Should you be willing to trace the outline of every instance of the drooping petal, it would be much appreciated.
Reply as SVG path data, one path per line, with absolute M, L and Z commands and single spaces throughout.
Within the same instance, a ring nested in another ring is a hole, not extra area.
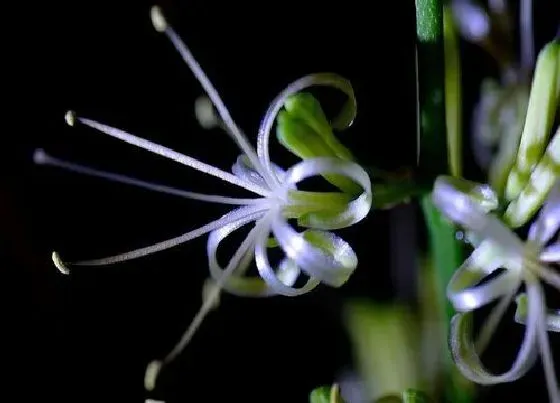
M 534 314 L 530 318 L 530 324 L 526 329 L 523 341 L 516 358 L 512 366 L 507 372 L 497 375 L 488 372 L 482 363 L 476 349 L 472 338 L 473 318 L 473 312 L 456 314 L 452 319 L 450 330 L 450 347 L 453 358 L 458 368 L 465 377 L 474 382 L 481 384 L 493 384 L 513 381 L 519 379 L 529 371 L 534 364 L 538 356 L 536 326 Z M 539 310 L 538 305 L 530 307 L 534 310 Z
M 302 272 L 295 259 L 285 257 L 280 263 L 277 270 L 274 270 L 269 261 L 267 252 L 266 241 L 269 234 L 268 230 L 260 235 L 256 242 L 255 249 L 255 261 L 261 277 L 268 287 L 270 291 L 278 295 L 291 296 L 296 296 L 304 294 L 312 290 L 320 283 L 320 279 L 310 277 L 304 285 L 300 287 L 294 287 L 295 282 Z

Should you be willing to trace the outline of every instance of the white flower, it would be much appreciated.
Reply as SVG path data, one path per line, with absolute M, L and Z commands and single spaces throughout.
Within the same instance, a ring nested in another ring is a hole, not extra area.
M 205 316 L 215 305 L 221 287 L 237 295 L 264 296 L 277 294 L 295 296 L 308 292 L 321 282 L 336 287 L 343 285 L 357 266 L 357 257 L 350 245 L 329 230 L 347 227 L 361 220 L 369 213 L 372 203 L 371 181 L 365 170 L 353 162 L 335 158 L 318 158 L 301 161 L 285 171 L 271 163 L 269 153 L 269 136 L 277 114 L 288 97 L 308 87 L 318 85 L 338 88 L 348 95 L 353 106 L 355 102 L 353 91 L 348 81 L 336 75 L 325 73 L 307 76 L 292 83 L 272 102 L 260 126 L 256 152 L 233 120 L 217 92 L 189 50 L 165 20 L 158 8 L 152 9 L 152 22 L 157 30 L 167 35 L 203 87 L 220 117 L 222 126 L 235 141 L 243 153 L 232 167 L 232 174 L 165 147 L 89 119 L 79 117 L 70 111 L 66 116 L 67 123 L 72 126 L 77 122 L 98 130 L 108 135 L 241 187 L 256 194 L 256 198 L 242 199 L 184 191 L 86 167 L 56 159 L 37 149 L 35 155 L 36 163 L 55 165 L 79 172 L 192 199 L 240 206 L 218 219 L 185 234 L 150 246 L 106 258 L 64 264 L 57 253 L 53 253 L 53 261 L 62 272 L 68 273 L 68 266 L 106 265 L 140 257 L 175 246 L 209 233 L 207 248 L 210 272 L 216 283 L 206 293 L 202 307 L 179 343 L 163 362 L 171 361 L 190 340 Z M 338 192 L 321 193 L 297 191 L 297 183 L 307 178 L 327 174 L 342 175 L 359 184 L 364 191 L 352 199 L 350 195 Z M 248 224 L 254 225 L 225 268 L 217 262 L 217 249 L 223 239 L 236 230 Z M 269 263 L 267 244 L 271 233 L 286 256 L 276 268 Z M 155 362 L 148 367 L 146 382 L 152 388 L 162 363 Z M 299 223 L 309 229 L 298 233 L 288 222 L 288 218 L 299 218 Z M 260 276 L 248 277 L 245 273 L 254 259 Z M 303 273 L 309 278 L 302 287 L 295 288 L 296 279 Z M 354 115 L 344 120 L 340 128 L 350 126 Z
M 524 242 L 494 215 L 485 211 L 467 195 L 452 185 L 453 181 L 445 177 L 439 177 L 435 184 L 432 197 L 436 206 L 451 219 L 473 233 L 480 242 L 475 245 L 475 250 L 457 271 L 448 285 L 448 297 L 457 311 L 451 323 L 450 340 L 453 357 L 462 373 L 472 381 L 482 384 L 492 384 L 513 381 L 524 375 L 533 365 L 540 351 L 543 363 L 551 402 L 560 403 L 560 396 L 547 334 L 548 321 L 541 279 L 560 290 L 560 276 L 547 264 L 560 262 L 560 243 L 556 242 L 550 246 L 545 246 L 560 228 L 560 182 L 556 183 L 538 217 L 529 229 L 528 240 Z M 515 361 L 509 371 L 498 375 L 489 373 L 480 361 L 479 355 L 486 346 L 500 320 L 522 283 L 526 286 L 526 328 L 524 338 Z M 499 300 L 482 329 L 476 344 L 472 342 L 472 327 L 473 311 L 496 300 Z M 485 279 L 499 268 L 506 269 L 491 279 Z

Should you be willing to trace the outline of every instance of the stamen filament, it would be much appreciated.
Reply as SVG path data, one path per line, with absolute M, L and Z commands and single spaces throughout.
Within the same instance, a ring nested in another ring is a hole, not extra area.
M 152 22 L 155 28 L 158 32 L 163 32 L 169 39 L 201 85 L 214 105 L 223 122 L 228 129 L 227 131 L 233 138 L 241 149 L 247 156 L 253 166 L 271 188 L 277 187 L 276 183 L 261 163 L 255 151 L 237 125 L 234 121 L 219 94 L 192 54 L 190 50 L 173 29 L 166 21 L 159 7 L 155 6 L 151 9 Z
M 539 284 L 535 284 L 540 290 L 541 303 L 537 328 L 537 334 L 542 362 L 544 370 L 547 387 L 549 395 L 549 399 L 551 403 L 560 403 L 560 391 L 557 379 L 548 337 L 547 328 L 545 301 L 542 295 L 543 291 Z
M 534 55 L 533 22 L 533 13 L 532 6 L 533 8 L 532 0 L 521 0 L 520 7 L 521 54 L 521 66 L 525 71 L 526 73 L 530 73 L 534 63 Z
M 261 211 L 263 212 L 270 208 L 264 204 L 238 208 L 218 219 L 204 225 L 194 230 L 188 232 L 177 237 L 162 241 L 149 246 L 109 257 L 91 260 L 82 261 L 71 263 L 64 263 L 56 253 L 53 253 L 53 261 L 62 273 L 68 272 L 67 265 L 84 266 L 100 266 L 113 264 L 138 258 L 157 252 L 174 247 L 229 224 Z
M 489 316 L 485 322 L 476 341 L 476 352 L 480 355 L 484 352 L 496 330 L 504 314 L 515 295 L 519 287 L 519 283 L 514 287 L 511 290 L 507 295 L 503 296 L 497 305 L 492 310 Z
M 224 204 L 242 205 L 255 204 L 261 202 L 263 198 L 236 198 L 217 195 L 213 195 L 187 191 L 151 182 L 141 180 L 131 177 L 119 174 L 96 169 L 84 165 L 58 159 L 48 154 L 42 149 L 36 149 L 33 158 L 36 164 L 53 166 L 65 169 L 69 171 L 100 178 L 115 182 L 128 184 L 157 192 L 175 195 L 189 199 Z
M 200 326 L 205 317 L 212 309 L 226 281 L 235 270 L 239 264 L 243 257 L 254 243 L 261 223 L 257 222 L 257 224 L 249 233 L 230 260 L 222 275 L 216 282 L 214 287 L 203 302 L 203 304 L 179 342 L 165 358 L 162 363 L 167 364 L 177 357 L 190 341 Z
M 128 133 L 120 129 L 114 128 L 90 119 L 77 117 L 74 114 L 73 119 L 78 121 L 83 124 L 115 138 L 144 149 L 195 169 L 201 172 L 217 177 L 227 182 L 241 187 L 265 197 L 271 192 L 250 182 L 243 181 L 234 175 L 213 166 L 200 161 L 194 158 L 180 153 L 166 147 Z

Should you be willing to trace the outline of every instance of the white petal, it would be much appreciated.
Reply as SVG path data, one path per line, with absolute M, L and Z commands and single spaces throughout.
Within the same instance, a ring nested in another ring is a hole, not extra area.
M 456 310 L 461 312 L 475 310 L 487 304 L 500 297 L 509 294 L 513 288 L 518 288 L 520 278 L 520 271 L 508 270 L 487 282 L 481 285 L 477 285 L 481 280 L 504 264 L 505 261 L 493 243 L 487 240 L 482 243 L 457 270 L 450 281 L 447 288 L 447 295 Z
M 276 239 L 288 257 L 294 260 L 301 269 L 311 277 L 314 277 L 327 284 L 334 287 L 340 287 L 347 281 L 357 266 L 357 256 L 348 243 L 332 233 L 318 230 L 307 230 L 302 233 L 296 231 L 279 215 L 273 218 L 272 229 Z M 320 247 L 314 245 L 309 239 L 315 239 Z
M 309 177 L 326 174 L 338 174 L 346 176 L 360 185 L 363 189 L 362 194 L 348 204 L 347 208 L 335 217 L 330 217 L 326 219 L 318 215 L 309 214 L 301 224 L 311 228 L 324 229 L 337 229 L 350 226 L 360 221 L 368 215 L 372 205 L 372 195 L 371 182 L 369 176 L 365 170 L 357 164 L 339 159 L 333 158 L 314 158 L 302 161 L 289 169 L 286 174 L 284 185 L 289 186 L 294 185 Z
M 268 286 L 270 290 L 277 294 L 287 296 L 296 296 L 304 294 L 315 288 L 320 282 L 320 280 L 312 277 L 301 287 L 297 288 L 293 287 L 301 271 L 295 260 L 288 258 L 283 259 L 277 271 L 274 270 L 270 264 L 267 253 L 266 241 L 269 235 L 268 229 L 258 238 L 255 247 L 255 260 L 259 273 Z
M 239 265 L 223 285 L 222 288 L 235 295 L 249 297 L 256 297 L 267 296 L 273 294 L 262 279 L 258 277 L 247 277 L 243 275 L 252 262 L 254 255 L 254 248 L 250 248 L 240 261 Z M 265 212 L 256 212 L 241 219 L 223 226 L 210 234 L 207 243 L 207 252 L 209 263 L 209 270 L 212 277 L 216 281 L 224 276 L 224 269 L 219 263 L 217 257 L 217 251 L 221 242 L 234 231 L 262 217 Z
M 473 312 L 456 314 L 451 321 L 450 334 L 450 345 L 453 358 L 458 368 L 465 377 L 474 382 L 481 384 L 492 384 L 515 381 L 527 373 L 534 364 L 538 356 L 536 326 L 534 313 L 530 318 L 530 324 L 526 329 L 524 338 L 514 363 L 508 371 L 499 375 L 492 374 L 485 369 L 477 353 L 472 338 Z M 540 309 L 534 300 L 530 304 L 533 311 Z
M 473 232 L 479 237 L 492 239 L 504 250 L 517 256 L 521 256 L 523 252 L 524 244 L 509 228 L 493 215 L 485 212 L 470 199 L 468 195 L 458 190 L 446 177 L 442 176 L 436 180 L 432 194 L 432 198 L 435 205 L 450 219 L 456 223 Z
M 320 73 L 306 76 L 299 79 L 287 86 L 271 103 L 260 125 L 257 142 L 257 152 L 260 161 L 266 170 L 271 172 L 271 165 L 269 151 L 269 143 L 270 133 L 277 115 L 287 98 L 296 93 L 312 86 L 327 86 L 339 89 L 349 97 L 355 111 L 355 96 L 350 82 L 342 77 L 335 74 L 327 73 Z M 349 120 L 334 123 L 333 126 L 342 129 L 350 125 L 355 116 L 351 116 Z

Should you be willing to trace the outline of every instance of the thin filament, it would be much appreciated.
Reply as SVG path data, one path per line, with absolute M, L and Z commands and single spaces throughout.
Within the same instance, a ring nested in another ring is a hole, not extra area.
M 167 24 L 158 8 L 152 9 L 152 15 L 154 18 L 154 12 L 158 14 L 157 16 L 164 25 L 164 32 L 173 44 L 176 49 L 201 85 L 216 108 L 218 113 L 229 130 L 227 132 L 231 134 L 241 149 L 247 156 L 255 168 L 266 181 L 269 186 L 274 187 L 275 183 L 261 164 L 254 150 L 231 116 L 228 110 L 217 91 L 196 60 L 187 46 L 172 28 Z
M 239 205 L 255 204 L 263 200 L 260 198 L 235 198 L 218 195 L 211 195 L 187 191 L 160 184 L 150 182 L 119 174 L 96 169 L 84 165 L 58 159 L 49 155 L 42 149 L 37 149 L 34 154 L 34 162 L 38 164 L 54 166 L 78 173 L 95 177 L 106 179 L 110 181 L 127 184 L 150 190 L 157 192 L 174 195 L 190 199 L 215 203 Z
M 539 322 L 537 328 L 541 358 L 542 359 L 549 397 L 550 402 L 555 403 L 560 403 L 560 391 L 557 379 L 555 374 L 555 370 L 546 327 L 546 312 L 544 306 L 544 302 L 542 302 L 539 318 Z
M 526 73 L 530 73 L 534 62 L 534 49 L 533 26 L 532 27 L 533 19 L 532 0 L 521 0 L 520 9 L 520 19 L 521 53 L 521 64 Z
M 484 352 L 496 330 L 506 310 L 510 304 L 519 286 L 519 283 L 517 283 L 508 294 L 501 298 L 498 304 L 493 309 L 484 324 L 476 343 L 476 352 L 480 355 Z
M 260 227 L 258 222 L 244 240 L 230 260 L 227 266 L 220 277 L 216 282 L 215 286 L 204 301 L 200 309 L 178 343 L 163 361 L 164 364 L 168 363 L 175 359 L 192 339 L 194 335 L 207 315 L 212 309 L 225 283 L 238 266 L 243 258 L 254 243 Z
M 255 184 L 244 181 L 233 175 L 218 168 L 200 161 L 192 157 L 182 154 L 162 145 L 157 144 L 145 139 L 135 136 L 124 131 L 98 122 L 90 119 L 78 117 L 78 122 L 102 132 L 110 136 L 170 159 L 182 164 L 190 167 L 202 172 L 219 178 L 225 181 L 236 185 L 251 191 L 265 197 L 271 192 Z
M 104 258 L 75 262 L 70 265 L 87 266 L 100 266 L 114 264 L 146 256 L 150 254 L 171 248 L 196 238 L 221 227 L 232 223 L 259 212 L 267 209 L 266 205 L 254 205 L 256 206 L 242 207 L 226 215 L 203 226 L 174 238 L 159 242 L 147 247 L 142 248 L 116 255 Z

